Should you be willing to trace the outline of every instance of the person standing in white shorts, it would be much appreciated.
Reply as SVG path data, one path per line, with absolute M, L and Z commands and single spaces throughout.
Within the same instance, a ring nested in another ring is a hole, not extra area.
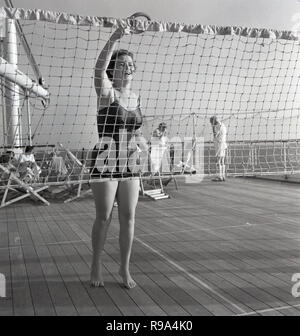
M 158 127 L 153 131 L 151 139 L 151 155 L 150 153 L 151 161 L 151 172 L 154 174 L 158 174 L 160 171 L 162 166 L 163 158 L 168 146 L 167 127 L 166 123 L 165 122 L 161 122 Z
M 212 180 L 215 181 L 220 182 L 225 181 L 226 170 L 225 161 L 226 154 L 228 146 L 226 140 L 227 134 L 227 130 L 226 126 L 222 122 L 218 120 L 217 116 L 213 116 L 210 118 L 210 122 L 212 126 L 213 134 L 213 138 L 215 149 L 215 153 L 217 160 L 217 164 L 218 176 Z

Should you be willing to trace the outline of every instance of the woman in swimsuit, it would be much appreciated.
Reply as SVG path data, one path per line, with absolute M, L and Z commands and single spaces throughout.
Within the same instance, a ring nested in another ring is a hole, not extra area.
M 94 151 L 92 174 L 93 178 L 119 178 L 133 176 L 127 164 L 128 153 L 128 143 L 142 125 L 142 118 L 140 108 L 140 97 L 132 91 L 131 87 L 135 66 L 132 53 L 126 50 L 114 50 L 116 42 L 131 31 L 127 29 L 118 28 L 112 35 L 98 57 L 95 67 L 95 85 L 98 101 L 98 110 L 97 121 L 99 137 L 99 142 Z M 92 231 L 92 241 L 93 255 L 91 269 L 91 284 L 97 287 L 104 286 L 102 258 L 108 228 L 111 221 L 114 202 L 117 198 L 120 228 L 119 239 L 121 260 L 119 273 L 126 288 L 132 288 L 137 285 L 130 275 L 129 264 L 134 233 L 135 212 L 139 194 L 139 179 L 132 178 L 120 181 L 116 179 L 99 182 L 95 182 L 91 184 L 96 206 L 96 217 Z

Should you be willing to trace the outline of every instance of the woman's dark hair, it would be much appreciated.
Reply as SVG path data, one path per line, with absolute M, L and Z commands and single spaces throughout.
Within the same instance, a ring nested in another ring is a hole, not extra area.
M 217 121 L 217 117 L 216 116 L 212 116 L 211 118 L 210 116 L 210 123 L 213 125 L 215 125 Z
M 163 128 L 165 130 L 167 128 L 167 124 L 165 122 L 161 122 L 158 127 L 161 128 Z
M 131 57 L 133 61 L 134 67 L 136 70 L 136 67 L 133 56 L 133 53 L 125 49 L 120 49 L 115 51 L 114 51 L 110 61 L 107 69 L 106 72 L 109 79 L 112 80 L 113 76 L 113 73 L 115 68 L 115 64 L 118 58 L 125 55 Z

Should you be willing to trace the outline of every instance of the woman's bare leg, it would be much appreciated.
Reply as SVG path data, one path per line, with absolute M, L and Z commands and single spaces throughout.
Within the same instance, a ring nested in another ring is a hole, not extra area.
M 225 181 L 225 157 L 223 156 L 219 158 L 220 162 L 219 160 L 220 164 L 220 176 L 223 181 Z
M 117 193 L 119 208 L 118 207 L 119 213 L 120 229 L 119 238 L 121 261 L 120 269 L 119 273 L 123 280 L 124 286 L 129 289 L 135 287 L 136 285 L 130 274 L 129 265 L 134 234 L 135 212 L 138 200 L 139 194 L 139 179 L 134 180 L 124 181 L 119 183 L 119 187 Z
M 222 178 L 222 167 L 221 158 L 219 155 L 217 158 L 217 164 L 218 176 L 221 180 Z
M 113 205 L 115 198 L 116 193 L 118 186 L 118 181 L 106 181 L 108 182 L 91 183 L 91 187 L 93 192 L 95 202 L 96 210 L 96 218 L 92 230 L 92 245 L 93 253 L 91 269 L 91 282 L 92 286 L 99 287 L 104 285 L 102 270 L 102 255 L 104 248 L 108 228 L 111 221 Z

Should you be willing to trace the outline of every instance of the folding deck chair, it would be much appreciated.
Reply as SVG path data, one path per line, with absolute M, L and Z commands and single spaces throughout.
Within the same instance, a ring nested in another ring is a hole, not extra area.
M 159 173 L 159 175 L 151 177 L 151 179 L 147 180 L 146 181 L 148 185 L 151 185 L 151 189 L 145 189 L 144 185 L 143 178 L 144 177 L 140 176 L 140 190 L 142 194 L 154 200 L 158 200 L 163 199 L 170 198 L 170 194 L 165 193 L 164 188 L 164 183 L 162 179 L 162 177 Z M 175 184 L 177 190 L 177 184 L 175 179 L 174 178 Z M 172 178 L 171 176 L 168 180 L 168 183 Z
M 62 145 L 64 144 L 58 143 L 58 148 L 65 151 L 69 159 L 72 163 L 73 168 L 70 169 L 74 169 L 74 164 L 80 171 L 78 177 L 78 181 L 77 183 L 73 183 L 73 185 L 77 185 L 77 192 L 75 196 L 72 196 L 68 198 L 63 203 L 67 203 L 79 198 L 89 193 L 91 193 L 91 189 L 86 190 L 82 190 L 83 181 L 83 177 L 87 174 L 89 174 L 89 172 L 87 168 L 86 167 L 86 161 L 83 163 L 67 148 Z
M 4 189 L 4 193 L 2 197 L 0 208 L 7 206 L 18 201 L 27 197 L 31 197 L 35 200 L 39 200 L 48 206 L 50 203 L 38 193 L 48 188 L 50 186 L 44 186 L 35 188 L 21 180 L 13 171 L 4 166 L 5 165 L 0 164 L 0 170 L 8 176 L 7 183 Z M 24 192 L 24 194 L 16 197 L 7 201 L 7 197 L 10 190 L 11 191 L 20 192 L 20 190 Z
M 86 190 L 82 190 L 82 186 L 83 184 L 82 179 L 85 174 L 87 174 L 87 170 L 85 164 L 81 164 L 81 171 L 79 177 L 80 182 L 78 182 L 78 186 L 76 195 L 65 200 L 64 203 L 67 203 L 79 198 L 87 194 L 89 194 L 93 191 L 90 188 Z

